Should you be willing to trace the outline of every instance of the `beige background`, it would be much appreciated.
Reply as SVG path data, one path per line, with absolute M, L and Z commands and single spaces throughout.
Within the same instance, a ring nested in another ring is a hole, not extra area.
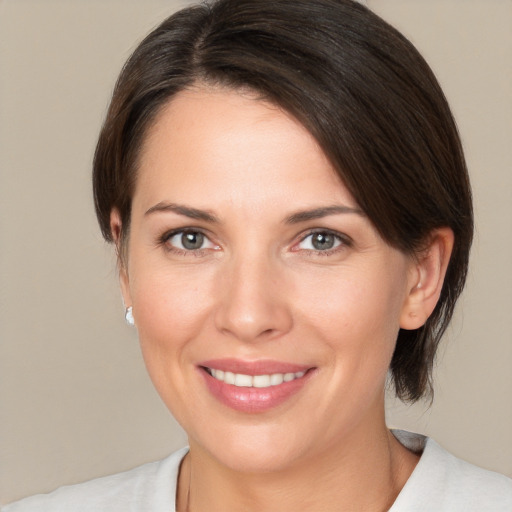
M 95 141 L 116 75 L 135 44 L 152 27 L 179 4 L 168 0 L 0 0 L 0 424 L 0 502 L 120 470 L 163 456 L 186 442 L 185 438 L 153 390 L 143 368 L 134 331 L 125 326 L 112 251 L 101 240 L 94 218 L 90 188 L 90 167 Z M 389 400 L 389 424 L 433 435 L 446 448 L 474 463 L 512 475 L 512 156 L 510 135 L 512 118 L 511 86 L 512 82 L 512 1 L 505 0 L 368 0 L 367 4 L 402 30 L 422 51 L 438 75 L 458 119 L 473 182 L 477 217 L 477 234 L 468 286 L 443 349 L 437 372 L 436 399 L 432 409 L 423 404 L 408 408 Z

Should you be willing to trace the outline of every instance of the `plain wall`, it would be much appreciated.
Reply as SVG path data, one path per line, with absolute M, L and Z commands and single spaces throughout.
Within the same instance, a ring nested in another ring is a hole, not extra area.
M 96 139 L 117 73 L 138 40 L 181 3 L 159 0 L 0 0 L 0 502 L 5 503 L 20 497 L 121 470 L 162 457 L 187 442 L 185 437 L 155 393 L 142 364 L 135 331 L 125 325 L 112 248 L 103 243 L 95 221 L 90 185 L 90 167 Z M 506 0 L 370 0 L 366 3 L 401 30 L 418 46 L 440 79 L 458 121 L 466 152 L 474 189 L 477 231 L 468 286 L 442 348 L 436 375 L 436 397 L 431 409 L 425 403 L 407 407 L 389 399 L 389 425 L 430 434 L 449 450 L 471 462 L 512 476 L 512 174 L 511 125 L 512 1 Z

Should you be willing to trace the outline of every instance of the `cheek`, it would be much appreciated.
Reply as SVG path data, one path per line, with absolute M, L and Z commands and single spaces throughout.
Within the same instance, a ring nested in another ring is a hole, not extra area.
M 314 325 L 319 332 L 323 332 L 332 341 L 343 340 L 345 344 L 353 344 L 361 349 L 368 343 L 372 345 L 391 342 L 393 343 L 399 328 L 399 321 L 404 295 L 403 276 L 402 272 L 386 273 L 372 272 L 346 268 L 341 271 L 334 271 L 328 275 L 304 276 L 296 285 L 297 302 L 305 318 Z
M 203 273 L 177 270 L 170 267 L 154 268 L 149 271 L 141 265 L 141 269 L 134 269 L 131 287 L 133 307 L 142 350 L 150 373 L 153 365 L 157 363 L 171 365 L 175 363 L 180 354 L 197 335 L 206 322 L 212 306 L 212 287 L 211 280 Z
M 140 272 L 134 272 L 131 287 L 134 312 L 142 354 L 148 373 L 156 389 L 163 401 L 181 425 L 188 425 L 189 405 L 186 398 L 191 395 L 188 385 L 191 370 L 190 357 L 201 331 L 207 323 L 211 306 L 211 290 L 210 281 L 204 276 L 200 279 L 189 272 L 152 268 L 151 272 L 144 267 Z
M 323 345 L 325 349 L 325 361 L 332 371 L 332 378 L 329 382 L 326 396 L 336 396 L 347 405 L 347 410 L 359 410 L 363 404 L 373 403 L 380 394 L 386 379 L 399 328 L 399 322 L 405 287 L 403 272 L 378 272 L 379 268 L 374 270 L 361 272 L 354 268 L 345 268 L 343 272 L 338 272 L 334 275 L 320 279 L 302 280 L 297 289 L 297 297 L 300 298 L 301 324 L 306 327 L 310 337 Z M 332 415 L 340 414 L 335 404 Z M 326 403 L 325 408 L 331 408 L 333 403 Z

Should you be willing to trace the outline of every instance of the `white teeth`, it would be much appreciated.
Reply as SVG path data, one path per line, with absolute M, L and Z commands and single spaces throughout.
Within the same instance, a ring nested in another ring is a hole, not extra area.
M 283 373 L 268 374 L 252 376 L 243 374 L 236 374 L 231 372 L 214 369 L 209 369 L 210 374 L 216 379 L 223 382 L 240 387 L 246 387 L 265 388 L 282 384 L 284 382 L 288 382 L 303 377 L 307 372 L 303 371 L 292 373 L 292 372 L 283 374 Z
M 231 372 L 225 372 L 224 375 L 224 382 L 228 384 L 235 384 L 235 374 Z M 217 378 L 216 375 L 215 377 Z M 223 379 L 218 379 L 221 380 Z
M 242 374 L 235 374 L 235 383 L 234 381 L 235 386 L 242 387 L 252 387 L 253 382 L 253 378 L 251 376 Z
M 263 388 L 268 387 L 270 386 L 271 380 L 270 375 L 259 375 L 253 377 L 253 387 Z
M 283 374 L 272 374 L 270 377 L 270 385 L 273 385 L 271 386 L 282 384 L 282 383 L 284 379 Z

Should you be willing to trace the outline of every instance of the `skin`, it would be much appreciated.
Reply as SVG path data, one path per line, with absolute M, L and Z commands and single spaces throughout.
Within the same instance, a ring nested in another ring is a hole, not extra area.
M 177 499 L 178 510 L 260 510 L 284 512 L 288 510 L 388 510 L 414 468 L 419 457 L 403 448 L 387 430 L 384 417 L 385 380 L 399 328 L 417 328 L 428 318 L 438 298 L 454 237 L 448 229 L 435 231 L 424 254 L 411 257 L 387 245 L 358 206 L 311 135 L 298 122 L 278 108 L 244 92 L 199 86 L 177 94 L 161 112 L 148 132 L 141 155 L 126 254 L 121 266 L 121 285 L 126 305 L 132 305 L 146 367 L 160 396 L 188 434 L 191 449 L 181 466 Z M 238 412 L 219 402 L 208 390 L 197 366 L 201 361 L 227 357 L 250 361 L 269 359 L 306 365 L 314 370 L 301 390 L 278 407 L 259 413 Z M 352 209 L 294 223 L 286 222 L 293 213 L 340 205 Z M 179 230 L 187 228 L 204 233 L 205 241 L 199 250 L 182 249 Z M 328 251 L 313 248 L 310 230 L 336 233 L 334 248 Z M 176 203 L 211 213 L 218 221 L 194 218 L 162 206 Z M 117 211 L 112 211 L 111 228 L 119 243 L 122 228 Z

